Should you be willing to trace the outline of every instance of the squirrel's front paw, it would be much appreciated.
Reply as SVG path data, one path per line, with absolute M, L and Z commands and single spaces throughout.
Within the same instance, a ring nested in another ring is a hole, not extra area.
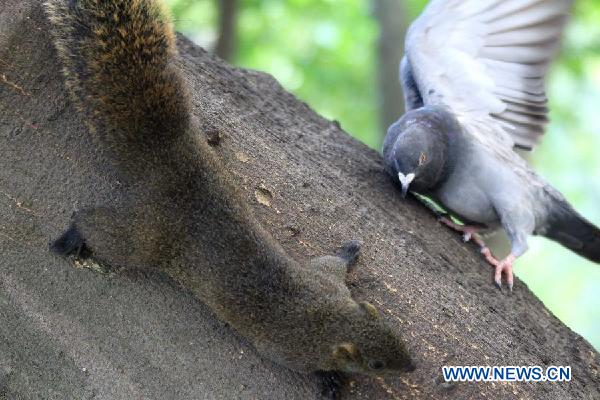
M 363 242 L 356 240 L 351 240 L 343 245 L 338 251 L 336 255 L 346 261 L 347 265 L 351 266 L 356 263 L 360 254 L 361 249 Z

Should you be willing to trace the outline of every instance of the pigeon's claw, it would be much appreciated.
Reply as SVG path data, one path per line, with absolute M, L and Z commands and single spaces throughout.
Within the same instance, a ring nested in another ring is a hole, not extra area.
M 506 282 L 508 287 L 511 292 L 513 287 L 514 282 L 513 271 L 513 263 L 516 258 L 512 253 L 504 259 L 495 266 L 494 280 L 496 285 L 500 288 L 502 284 L 502 274 L 504 273 L 506 277 Z
M 502 274 L 504 273 L 506 277 L 506 282 L 510 292 L 512 290 L 514 282 L 512 266 L 516 258 L 513 254 L 511 254 L 501 261 L 495 258 L 492 253 L 478 233 L 479 228 L 472 226 L 456 224 L 450 219 L 444 216 L 439 216 L 438 221 L 451 228 L 462 233 L 464 242 L 472 241 L 480 247 L 481 254 L 484 256 L 486 261 L 495 269 L 494 278 L 495 284 L 500 290 L 502 286 Z

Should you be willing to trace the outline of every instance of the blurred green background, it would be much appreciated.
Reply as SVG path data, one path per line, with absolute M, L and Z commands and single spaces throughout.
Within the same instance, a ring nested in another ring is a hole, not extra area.
M 397 78 L 397 60 L 402 51 L 402 37 L 407 25 L 415 18 L 425 5 L 423 0 L 261 0 L 168 0 L 177 29 L 207 49 L 212 50 L 235 65 L 269 72 L 287 89 L 309 104 L 324 117 L 338 120 L 346 131 L 373 148 L 379 148 L 387 124 L 402 114 L 401 94 Z M 553 66 L 548 81 L 548 92 L 551 110 L 551 123 L 541 145 L 529 159 L 544 177 L 564 193 L 580 212 L 600 226 L 600 3 L 596 0 L 577 0 L 572 19 L 567 29 L 559 59 Z M 541 299 L 553 313 L 600 350 L 600 266 L 588 262 L 549 240 L 533 237 L 530 241 L 530 251 L 517 262 L 516 273 Z

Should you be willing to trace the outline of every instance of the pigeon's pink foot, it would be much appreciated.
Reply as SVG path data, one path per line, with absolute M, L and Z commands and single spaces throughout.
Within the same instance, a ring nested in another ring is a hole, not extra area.
M 500 263 L 492 254 L 490 250 L 485 243 L 478 234 L 479 228 L 474 226 L 455 224 L 451 219 L 442 216 L 438 220 L 450 228 L 463 233 L 463 239 L 465 242 L 472 241 L 477 244 L 480 248 L 482 253 L 489 264 L 495 267 Z
M 471 240 L 475 241 L 479 246 L 482 239 L 479 239 L 477 234 L 478 228 L 473 226 L 456 224 L 450 219 L 444 216 L 438 218 L 439 223 L 440 222 L 454 230 L 463 233 L 463 241 L 467 242 Z M 480 247 L 486 247 L 485 246 Z
M 502 273 L 506 274 L 506 280 L 509 290 L 512 291 L 514 280 L 512 266 L 516 258 L 513 254 L 511 254 L 501 261 L 497 260 L 478 233 L 479 228 L 472 226 L 456 224 L 451 219 L 442 216 L 438 218 L 439 221 L 452 229 L 463 233 L 463 240 L 466 242 L 473 240 L 481 249 L 481 253 L 489 264 L 495 268 L 494 280 L 497 287 L 501 289 L 502 279 Z
M 500 260 L 499 262 L 493 255 L 488 247 L 484 245 L 484 247 L 481 247 L 481 252 L 484 256 L 486 260 L 491 266 L 496 267 L 500 264 Z
M 503 260 L 496 265 L 495 269 L 494 280 L 497 287 L 501 289 L 502 281 L 502 274 L 504 273 L 506 276 L 506 280 L 509 290 L 512 291 L 513 287 L 514 280 L 513 275 L 513 263 L 517 257 L 511 253 Z
M 463 234 L 463 239 L 466 243 L 471 240 L 481 247 L 481 251 L 484 255 L 484 249 L 488 249 L 485 243 L 478 234 L 479 230 L 477 227 L 468 225 L 460 225 L 455 223 L 450 219 L 445 217 L 441 217 L 437 219 L 443 224 Z

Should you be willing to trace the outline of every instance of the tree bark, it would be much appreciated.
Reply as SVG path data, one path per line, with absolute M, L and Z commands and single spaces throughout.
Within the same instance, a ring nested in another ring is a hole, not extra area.
M 374 14 L 379 23 L 380 32 L 378 42 L 378 70 L 379 104 L 380 114 L 379 119 L 381 136 L 379 141 L 383 142 L 388 127 L 404 113 L 404 100 L 399 79 L 399 65 L 404 52 L 404 36 L 408 22 L 404 0 L 374 0 Z
M 380 155 L 343 133 L 338 125 L 321 117 L 282 88 L 271 76 L 228 66 L 182 37 L 179 41 L 181 68 L 190 87 L 195 115 L 202 120 L 207 132 L 219 132 L 223 138 L 215 149 L 235 177 L 261 223 L 299 260 L 332 252 L 342 242 L 353 238 L 364 241 L 364 255 L 348 281 L 354 296 L 374 303 L 393 327 L 403 335 L 417 364 L 416 372 L 398 377 L 373 378 L 352 375 L 344 399 L 482 399 L 599 399 L 598 353 L 582 338 L 568 329 L 517 279 L 513 295 L 494 289 L 490 270 L 473 245 L 462 243 L 460 236 L 439 225 L 431 214 L 411 198 L 404 202 L 384 172 Z M 261 358 L 250 345 L 213 316 L 210 310 L 183 289 L 156 272 L 101 274 L 49 254 L 48 243 L 66 228 L 73 210 L 115 202 L 109 193 L 121 185 L 103 165 L 85 128 L 85 123 L 69 102 L 39 2 L 7 0 L 0 10 L 0 302 L 0 398 L 13 399 L 234 399 L 319 399 L 318 381 L 312 376 L 295 373 Z M 574 379 L 569 383 L 444 384 L 441 378 L 441 365 L 571 365 Z

